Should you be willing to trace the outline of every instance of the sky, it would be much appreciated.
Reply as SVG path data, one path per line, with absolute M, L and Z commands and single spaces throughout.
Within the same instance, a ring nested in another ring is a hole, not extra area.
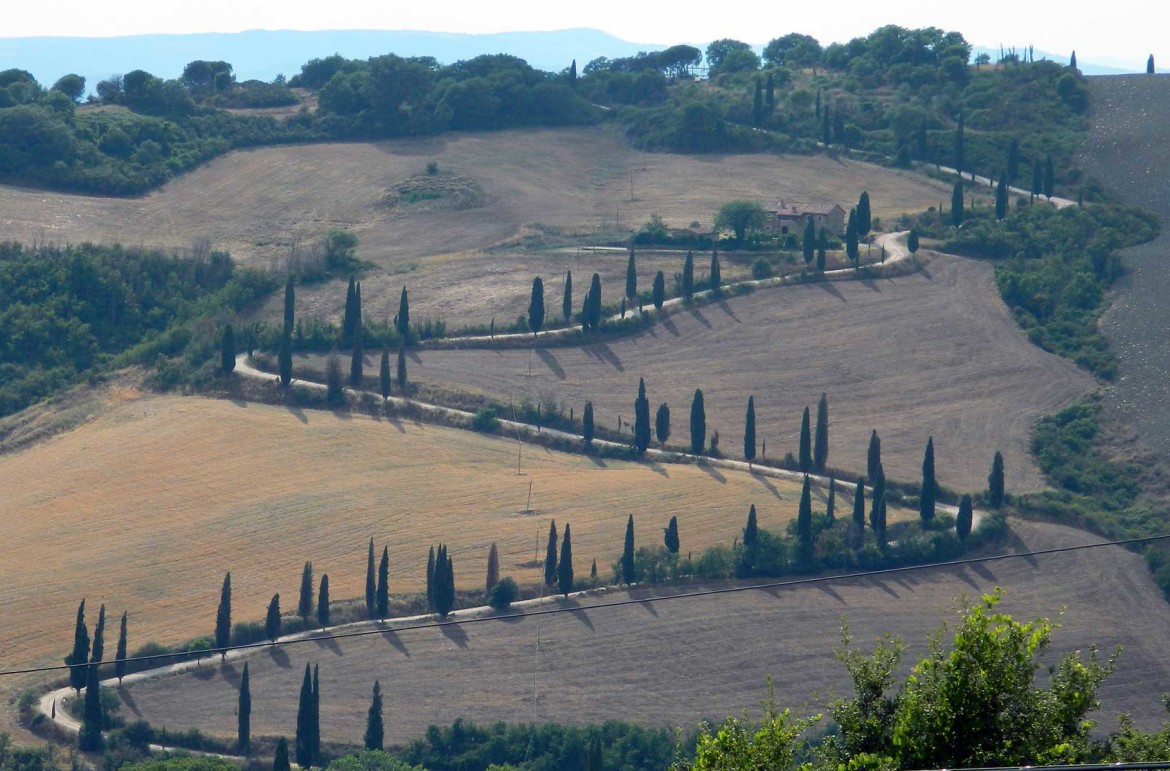
M 1034 0 L 981 0 L 974 2 L 907 0 L 836 0 L 832 3 L 791 0 L 748 0 L 645 2 L 622 0 L 561 1 L 551 0 L 440 0 L 405 2 L 362 0 L 202 0 L 196 3 L 135 0 L 96 3 L 73 0 L 40 0 L 6 7 L 0 37 L 63 36 L 104 37 L 160 33 L 235 32 L 252 29 L 284 30 L 367 29 L 486 33 L 592 27 L 632 42 L 660 44 L 686 43 L 701 44 L 726 36 L 757 45 L 792 31 L 811 34 L 824 44 L 866 34 L 884 24 L 918 27 L 934 26 L 961 32 L 975 46 L 1029 46 L 1059 55 L 1075 50 L 1080 60 L 1143 68 L 1148 55 L 1170 62 L 1170 46 L 1164 33 L 1170 14 L 1165 0 L 1133 0 L 1041 2 Z

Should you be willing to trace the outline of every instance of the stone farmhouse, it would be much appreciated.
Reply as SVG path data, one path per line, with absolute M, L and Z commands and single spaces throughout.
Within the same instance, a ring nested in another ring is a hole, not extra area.
M 845 210 L 838 204 L 821 202 L 817 203 L 787 202 L 782 200 L 774 208 L 766 210 L 763 230 L 774 233 L 803 235 L 806 221 L 811 218 L 817 230 L 825 229 L 827 233 L 839 235 L 845 232 Z

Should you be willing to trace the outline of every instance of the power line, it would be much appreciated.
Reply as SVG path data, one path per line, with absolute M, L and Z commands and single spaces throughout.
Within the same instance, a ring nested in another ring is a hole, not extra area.
M 531 618 L 557 614 L 596 610 L 762 590 L 791 587 L 943 568 L 950 568 L 1015 559 L 1023 559 L 1111 546 L 1127 546 L 1170 539 L 1170 533 L 1159 535 L 1037 550 L 1029 552 L 997 555 L 849 573 L 810 577 L 757 584 L 700 590 L 669 595 L 625 599 L 585 606 L 546 608 L 531 611 L 471 618 L 428 621 L 391 627 L 387 625 L 372 629 L 316 635 L 299 638 L 203 649 L 199 651 L 147 655 L 122 659 L 127 663 L 186 657 L 201 658 L 234 651 L 289 646 L 305 643 L 361 637 L 385 633 L 468 625 L 486 622 Z M 73 669 L 70 664 L 57 665 L 13 670 L 0 670 L 0 677 Z M 95 666 L 90 662 L 79 666 Z M 105 661 L 97 665 L 113 663 Z

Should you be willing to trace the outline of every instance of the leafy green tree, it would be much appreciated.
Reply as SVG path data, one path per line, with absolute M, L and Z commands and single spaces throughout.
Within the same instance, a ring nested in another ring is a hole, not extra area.
M 763 225 L 765 216 L 763 208 L 759 203 L 743 200 L 734 200 L 723 205 L 715 217 L 714 226 L 716 230 L 734 232 L 737 247 L 742 244 L 746 233 L 750 229 L 757 228 Z
M 1002 221 L 1007 215 L 1008 201 L 1008 192 L 1007 173 L 1002 172 L 995 193 L 995 218 Z
M 594 409 L 591 401 L 587 401 L 584 407 L 582 415 L 583 441 L 584 446 L 587 451 L 591 449 L 594 436 Z
M 572 274 L 570 269 L 566 274 L 562 304 L 562 312 L 563 320 L 566 324 L 570 321 L 572 314 Z
M 86 79 L 82 76 L 75 74 L 67 74 L 58 79 L 53 85 L 51 90 L 58 91 L 62 93 L 75 103 L 80 103 L 85 94 Z
M 221 596 L 217 612 L 214 639 L 216 648 L 221 649 L 221 657 L 226 659 L 226 649 L 230 643 L 231 621 L 231 586 L 230 571 L 225 576 L 221 590 Z
M 872 228 L 872 215 L 870 203 L 870 198 L 867 191 L 863 191 L 860 195 L 857 209 L 857 228 L 859 236 L 863 238 L 869 235 Z
M 632 513 L 628 519 L 625 535 L 623 553 L 620 561 L 622 582 L 628 585 L 633 583 L 635 574 L 634 528 Z
M 83 752 L 99 752 L 105 747 L 102 733 L 103 709 L 101 704 L 100 683 L 97 666 L 83 667 L 86 671 L 86 691 L 83 706 L 83 717 L 82 724 L 79 734 L 79 749 Z
M 814 551 L 812 523 L 811 493 L 809 476 L 805 473 L 798 511 L 797 526 L 797 536 L 798 558 L 803 565 L 811 565 Z
M 559 591 L 566 596 L 573 590 L 574 576 L 572 558 L 571 533 L 570 525 L 566 524 L 561 545 L 560 557 L 557 566 L 557 580 Z
M 77 621 L 74 627 L 74 649 L 66 658 L 66 662 L 69 667 L 69 684 L 81 697 L 81 689 L 85 687 L 85 680 L 88 676 L 86 662 L 89 661 L 89 629 L 85 624 L 85 599 L 77 607 Z
M 797 68 L 808 67 L 815 67 L 820 62 L 822 51 L 820 43 L 811 36 L 798 33 L 790 33 L 772 40 L 765 46 L 763 54 L 765 61 L 772 65 Z M 819 99 L 818 101 L 818 116 L 819 114 Z
M 662 449 L 670 437 L 670 411 L 668 405 L 664 403 L 658 409 L 656 413 L 655 424 L 656 435 Z
M 964 193 L 963 186 L 961 181 L 957 181 L 954 185 L 952 190 L 951 207 L 951 226 L 958 227 L 964 220 Z
M 848 217 L 845 236 L 847 258 L 854 263 L 855 267 L 859 265 L 859 238 L 858 234 L 856 210 L 851 209 Z
M 380 683 L 377 679 L 373 686 L 371 704 L 368 711 L 364 740 L 365 750 L 382 750 L 384 741 L 383 711 L 382 696 Z
M 364 373 L 364 337 L 363 326 L 359 317 L 355 327 L 353 337 L 353 342 L 351 352 L 351 360 L 350 383 L 355 389 L 361 389 Z
M 688 251 L 685 257 L 682 276 L 682 294 L 685 302 L 689 302 L 693 299 L 694 285 L 694 276 L 693 255 L 693 251 Z
M 646 393 L 644 379 L 640 378 L 638 395 L 634 404 L 635 421 L 634 426 L 634 446 L 638 455 L 644 454 L 649 445 L 651 438 L 651 430 L 649 410 L 649 403 Z
M 389 567 L 388 546 L 385 546 L 379 562 L 377 587 L 376 588 L 376 601 L 375 601 L 377 616 L 379 620 L 384 620 L 389 614 L 389 587 L 388 583 L 389 575 Z
M 907 240 L 907 248 L 912 255 L 918 251 L 919 245 L 919 235 L 917 229 L 912 228 L 909 233 Z
M 281 335 L 278 357 L 279 375 L 280 382 L 282 387 L 286 388 L 291 384 L 292 375 L 291 328 L 285 327 Z
M 295 290 L 294 280 L 291 274 L 286 281 L 284 297 L 283 316 L 284 329 L 291 334 L 294 324 Z
M 291 771 L 291 766 L 288 751 L 288 746 L 286 738 L 282 736 L 277 743 L 274 755 L 273 767 L 273 771 Z
M 312 614 L 313 608 L 313 571 L 311 562 L 306 561 L 303 568 L 300 589 L 298 605 L 298 614 L 307 625 L 308 617 Z
M 98 620 L 96 624 L 93 639 L 90 662 L 93 663 L 98 663 L 102 662 L 104 653 L 105 607 L 103 603 L 99 610 Z
M 117 644 L 114 663 L 115 663 L 115 674 L 118 679 L 120 686 L 126 673 L 127 643 L 127 623 L 128 613 L 124 612 L 121 618 L 119 636 Z
M 1007 180 L 1010 185 L 1014 185 L 1018 179 L 1020 162 L 1020 147 L 1018 139 L 1013 137 L 1009 146 L 1006 168 Z
M 541 329 L 543 325 L 545 316 L 544 299 L 544 291 L 542 279 L 538 276 L 533 279 L 530 302 L 528 309 L 528 325 L 534 336 L 534 340 Z
M 703 453 L 706 441 L 706 425 L 703 393 L 700 389 L 696 389 L 691 406 L 690 417 L 690 448 L 692 454 L 699 455 Z
M 1005 497 L 1004 461 L 1001 452 L 997 451 L 993 459 L 993 463 L 988 478 L 988 505 L 992 508 L 998 509 L 1003 505 Z
M 236 348 L 232 324 L 229 323 L 224 326 L 221 343 L 221 371 L 228 375 L 235 370 L 236 359 Z
M 499 558 L 497 544 L 493 541 L 489 551 L 486 574 L 485 589 L 486 594 L 490 596 L 493 589 L 499 582 L 500 578 L 499 571 Z
M 749 463 L 749 467 L 756 457 L 756 418 L 754 404 L 754 396 L 750 395 L 747 407 L 745 419 L 744 444 L 744 457 Z
M 749 548 L 755 546 L 758 541 L 758 524 L 756 508 L 753 503 L 750 507 L 745 527 L 743 531 L 743 542 L 744 546 Z
M 816 252 L 817 239 L 816 230 L 812 217 L 807 217 L 805 226 L 802 245 L 803 257 L 806 265 L 811 264 L 814 259 Z
M 727 72 L 724 68 L 728 58 L 737 52 L 746 52 L 756 57 L 756 66 L 751 69 L 758 69 L 758 57 L 749 45 L 734 39 L 725 38 L 711 42 L 707 47 L 705 53 L 705 60 L 708 68 L 722 72 Z
M 867 452 L 867 476 L 872 481 L 876 481 L 881 463 L 881 445 L 880 438 L 875 429 L 871 431 L 871 436 Z
M 389 347 L 384 347 L 382 353 L 379 371 L 379 380 L 380 392 L 384 400 L 390 395 L 392 383 L 389 359 Z
M 368 547 L 368 554 L 365 587 L 365 603 L 367 614 L 367 618 L 373 619 L 375 616 L 376 596 L 375 560 L 374 545 L 374 541 L 371 537 Z
M 711 257 L 709 281 L 712 292 L 717 295 L 721 292 L 722 285 L 720 261 L 717 249 L 713 249 Z
M 633 301 L 637 296 L 637 282 L 636 259 L 634 250 L 630 248 L 628 259 L 626 272 L 625 297 Z
M 920 505 L 920 518 L 925 526 L 934 520 L 937 491 L 937 484 L 935 474 L 935 464 L 933 438 L 929 436 L 924 455 L 922 470 L 922 482 L 919 501 Z
M 652 301 L 656 310 L 661 310 L 665 300 L 665 279 L 663 271 L 659 270 L 655 275 L 652 288 Z
M 807 406 L 803 409 L 799 440 L 799 450 L 798 461 L 800 470 L 806 474 L 812 470 L 813 466 L 813 461 L 811 443 L 810 411 Z
M 317 616 L 318 622 L 321 627 L 329 627 L 331 622 L 330 611 L 329 580 L 327 574 L 323 574 L 320 581 L 319 588 L 317 608 Z
M 781 710 L 775 702 L 774 689 L 769 676 L 768 697 L 763 703 L 763 715 L 759 724 L 730 717 L 715 728 L 703 723 L 695 740 L 695 753 L 693 761 L 678 759 L 670 767 L 671 771 L 721 771 L 725 769 L 783 769 L 798 768 L 797 759 L 808 747 L 801 738 L 821 717 L 797 718 L 787 709 Z
M 813 468 L 817 474 L 823 474 L 826 468 L 829 451 L 829 427 L 827 394 L 822 392 L 818 405 L 817 421 L 813 451 Z
M 852 517 L 854 526 L 859 534 L 863 533 L 865 525 L 865 496 L 864 478 L 859 478 L 855 487 L 853 515 Z
M 557 561 L 558 553 L 557 538 L 558 538 L 555 524 L 555 520 L 551 520 L 546 548 L 546 555 L 544 563 L 544 581 L 545 585 L 550 587 L 556 582 L 557 576 Z
M 677 516 L 672 516 L 667 526 L 664 530 L 664 545 L 668 552 L 677 555 L 680 547 Z
M 296 725 L 295 748 L 295 761 L 301 768 L 310 768 L 314 763 L 311 735 L 312 731 L 313 694 L 312 677 L 310 665 L 306 662 L 304 676 L 299 697 Z
M 279 593 L 275 593 L 271 599 L 267 610 L 265 626 L 265 632 L 266 636 L 270 641 L 274 642 L 281 636 L 282 619 L 280 605 Z
M 410 324 L 409 301 L 408 294 L 406 286 L 404 286 L 401 293 L 400 298 L 399 310 L 395 320 L 396 328 L 400 337 L 403 346 L 407 345 L 410 341 L 409 336 Z
M 406 397 L 408 388 L 407 366 L 405 352 L 405 343 L 400 343 L 397 356 L 396 369 L 396 381 L 399 392 Z
M 960 500 L 956 521 L 956 534 L 960 541 L 964 542 L 971 532 L 973 520 L 973 506 L 970 494 L 964 494 Z
M 245 661 L 243 672 L 241 676 L 237 710 L 237 750 L 245 755 L 250 754 L 250 724 L 251 710 L 250 679 L 248 662 Z

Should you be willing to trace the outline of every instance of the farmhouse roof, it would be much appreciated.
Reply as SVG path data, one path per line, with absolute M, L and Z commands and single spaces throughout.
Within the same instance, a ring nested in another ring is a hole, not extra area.
M 776 204 L 773 210 L 779 216 L 799 217 L 807 215 L 829 215 L 833 210 L 842 208 L 838 204 L 830 202 L 788 202 L 783 200 Z

